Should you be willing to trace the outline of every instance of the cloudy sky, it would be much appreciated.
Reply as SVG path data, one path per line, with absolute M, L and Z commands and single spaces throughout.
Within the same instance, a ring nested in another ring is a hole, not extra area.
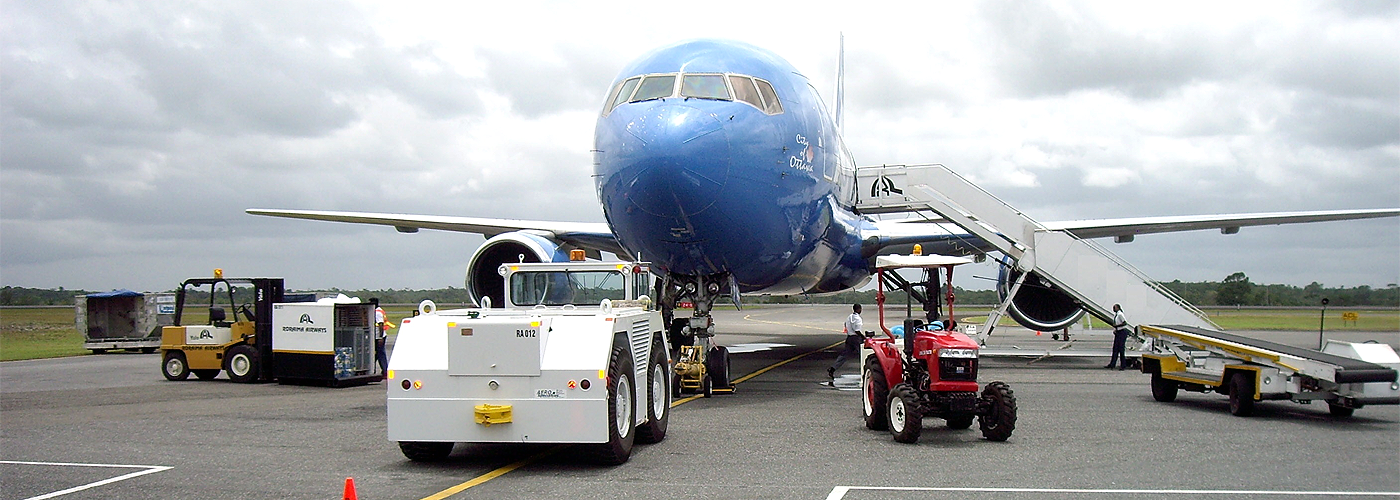
M 1400 5 L 1393 1 L 1327 3 L 1251 2 L 951 2 L 729 3 L 711 13 L 693 3 L 502 2 L 485 8 L 474 2 L 105 2 L 0 0 L 0 285 L 52 288 L 163 290 L 220 266 L 231 276 L 285 276 L 291 289 L 461 287 L 465 264 L 481 237 L 430 231 L 401 235 L 390 228 L 254 217 L 243 213 L 249 207 L 367 211 L 602 222 L 590 174 L 593 124 L 608 85 L 626 63 L 656 46 L 696 37 L 732 38 L 769 48 L 788 59 L 821 89 L 834 89 L 838 33 L 846 34 L 847 141 L 859 164 L 942 162 L 1041 220 L 1400 206 Z M 1144 236 L 1129 244 L 1105 245 L 1159 280 L 1217 280 L 1241 270 L 1256 282 L 1381 287 L 1400 281 L 1400 220 L 1393 219 L 1255 228 L 1227 237 L 1211 231 Z

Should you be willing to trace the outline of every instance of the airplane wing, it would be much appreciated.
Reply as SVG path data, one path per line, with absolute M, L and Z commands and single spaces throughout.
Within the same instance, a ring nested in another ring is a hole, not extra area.
M 1225 234 L 1236 234 L 1241 227 L 1379 218 L 1400 216 L 1400 209 L 1382 209 L 1345 210 L 1170 216 L 1045 222 L 1041 224 L 1048 230 L 1068 232 L 1078 237 L 1087 239 L 1112 237 L 1120 243 L 1132 241 L 1135 235 L 1213 229 L 1218 229 Z M 867 242 L 867 254 L 898 252 L 914 243 L 954 245 L 961 249 L 949 253 L 964 254 L 986 249 L 977 238 L 942 219 L 903 219 L 876 221 L 876 231 L 863 235 Z
M 529 231 L 544 233 L 561 241 L 585 248 L 604 251 L 620 255 L 626 254 L 607 225 L 602 223 L 543 221 L 486 218 L 355 212 L 264 209 L 246 209 L 247 214 L 277 217 L 391 226 L 400 232 L 412 233 L 422 229 L 430 229 L 480 234 L 488 238 L 507 232 L 518 231 Z

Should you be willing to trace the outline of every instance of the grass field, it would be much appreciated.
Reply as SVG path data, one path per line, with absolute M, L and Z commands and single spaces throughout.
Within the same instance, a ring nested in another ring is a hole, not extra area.
M 84 336 L 76 330 L 72 308 L 36 308 L 0 308 L 0 361 L 71 356 L 89 354 L 82 346 Z M 1272 330 L 1315 331 L 1319 326 L 1319 311 L 1315 309 L 1243 309 L 1213 308 L 1204 310 L 1210 318 L 1226 330 Z M 1400 332 L 1400 310 L 1333 310 L 1327 311 L 1325 330 L 1330 331 L 1355 331 Z M 416 305 L 386 305 L 385 309 L 389 321 L 397 325 L 416 310 Z M 966 314 L 985 315 L 990 309 L 986 307 L 972 306 L 956 310 L 959 317 Z M 1356 312 L 1359 318 L 1354 322 L 1343 322 L 1342 312 Z M 1000 325 L 1014 325 L 1014 321 L 1004 317 Z M 1094 320 L 1094 328 L 1107 328 L 1101 322 Z M 445 308 L 459 306 L 443 304 Z

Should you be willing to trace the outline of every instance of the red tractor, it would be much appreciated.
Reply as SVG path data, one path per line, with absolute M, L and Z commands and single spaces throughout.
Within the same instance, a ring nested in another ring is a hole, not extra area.
M 973 262 L 968 258 L 918 254 L 917 248 L 914 255 L 879 256 L 876 261 L 879 284 L 877 299 L 883 336 L 877 334 L 864 340 L 862 375 L 865 424 L 871 430 L 889 430 L 897 442 L 914 443 L 920 438 L 924 417 L 943 418 L 951 429 L 968 429 L 977 416 L 984 438 L 994 441 L 1007 441 L 1015 427 L 1017 406 L 1014 394 L 1008 385 L 999 381 L 989 383 L 979 391 L 977 380 L 979 344 L 954 328 L 952 275 L 954 266 Z M 906 319 L 893 331 L 885 326 L 885 290 L 887 283 L 906 292 Z M 924 281 L 912 283 L 894 271 L 903 268 L 924 269 Z M 911 304 L 915 299 L 920 302 L 925 313 L 923 320 L 914 318 Z M 938 300 L 941 289 L 946 300 L 947 314 L 943 315 Z M 946 285 L 940 286 L 938 269 L 946 270 Z

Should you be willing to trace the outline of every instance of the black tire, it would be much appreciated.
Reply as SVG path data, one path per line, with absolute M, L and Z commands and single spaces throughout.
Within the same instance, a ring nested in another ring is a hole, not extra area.
M 887 403 L 888 427 L 895 440 L 902 443 L 916 443 L 921 435 L 922 427 L 922 414 L 918 402 L 917 394 L 911 386 L 905 383 L 899 383 L 891 390 Z
M 141 348 L 141 352 L 147 354 L 153 353 L 158 349 L 153 347 L 152 347 L 149 347 L 145 348 Z
M 700 392 L 706 398 L 711 398 L 713 395 L 713 387 L 711 375 L 708 373 L 702 376 Z
M 711 375 L 711 381 L 714 388 L 727 389 L 731 387 L 729 367 L 729 354 L 727 348 L 723 346 L 716 346 L 710 350 L 707 362 L 707 368 Z
M 163 356 L 162 367 L 162 374 L 169 380 L 178 381 L 187 379 L 190 373 L 184 352 L 178 351 L 169 351 Z
M 988 404 L 988 413 L 979 416 L 979 424 L 984 438 L 991 441 L 1006 441 L 1014 431 L 1017 418 L 1017 405 L 1014 393 L 1006 383 L 995 381 L 988 384 L 984 389 L 981 396 Z
M 107 352 L 109 350 L 105 349 L 91 349 L 92 353 L 95 354 L 103 354 Z
M 618 465 L 626 462 L 629 458 L 636 436 L 633 364 L 630 352 L 626 343 L 616 343 L 613 348 L 608 373 L 607 389 L 608 393 L 608 442 L 594 445 L 592 454 L 595 461 L 605 465 Z
M 1352 416 L 1355 410 L 1354 408 L 1347 407 L 1328 402 L 1329 412 L 1333 417 L 1341 417 L 1343 418 Z
M 1171 402 L 1175 400 L 1177 396 L 1179 388 L 1179 384 L 1173 380 L 1167 379 L 1159 373 L 1153 373 L 1151 380 L 1151 389 L 1154 399 L 1159 402 Z
M 873 430 L 884 430 L 888 429 L 887 412 L 887 404 L 889 391 L 885 375 L 877 356 L 873 354 L 867 357 L 862 375 L 862 391 L 864 396 L 863 412 L 866 428 Z
M 455 443 L 447 442 L 398 442 L 399 446 L 404 456 L 413 461 L 420 462 L 434 462 L 446 459 L 452 451 Z
M 1229 379 L 1229 409 L 1231 414 L 1242 417 L 1246 417 L 1252 414 L 1254 406 L 1254 382 L 1248 373 L 1237 372 Z
M 226 354 L 224 364 L 230 380 L 240 383 L 249 383 L 258 380 L 259 366 L 258 352 L 249 344 L 239 344 L 229 349 Z
M 961 430 L 970 428 L 973 423 L 975 415 L 971 414 L 963 415 L 952 416 L 946 419 L 947 425 L 950 429 Z
M 215 369 L 199 369 L 195 370 L 191 370 L 198 379 L 207 381 L 216 378 L 220 371 L 221 370 Z
M 647 422 L 641 426 L 637 428 L 637 440 L 647 444 L 661 442 L 665 437 L 667 431 L 671 401 L 671 368 L 667 360 L 667 356 L 662 352 L 663 344 L 658 336 L 653 343 L 651 353 L 652 358 L 647 395 Z

